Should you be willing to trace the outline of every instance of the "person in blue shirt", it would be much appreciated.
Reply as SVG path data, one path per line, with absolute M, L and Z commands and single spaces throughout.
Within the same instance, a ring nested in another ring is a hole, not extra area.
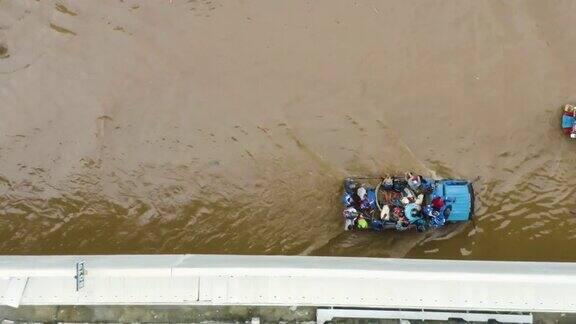
M 445 223 L 445 220 L 444 213 L 441 213 L 433 209 L 432 205 L 427 205 L 427 206 L 423 208 L 423 213 L 429 220 L 429 225 L 434 228 L 442 227 Z
M 420 211 L 420 207 L 418 204 L 414 203 L 410 203 L 405 206 L 404 213 L 411 225 L 417 222 L 422 219 Z
M 416 203 L 411 203 L 405 206 L 404 212 L 406 217 L 411 225 L 415 225 L 419 232 L 420 231 L 424 231 L 426 223 L 423 217 L 422 212 L 421 205 L 415 202 Z

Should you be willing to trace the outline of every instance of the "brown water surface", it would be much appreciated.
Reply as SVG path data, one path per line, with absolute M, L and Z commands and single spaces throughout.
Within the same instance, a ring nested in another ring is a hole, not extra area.
M 515 260 L 576 260 L 576 163 L 576 146 L 559 131 L 560 106 L 576 99 L 576 29 L 574 25 L 575 1 L 477 1 L 467 0 L 351 1 L 186 0 L 160 1 L 60 1 L 4 0 L 0 2 L 0 254 L 137 253 L 208 253 L 291 254 Z M 476 179 L 477 208 L 476 222 L 423 233 L 350 233 L 343 230 L 339 200 L 341 180 L 348 175 L 399 172 L 413 170 L 429 175 Z

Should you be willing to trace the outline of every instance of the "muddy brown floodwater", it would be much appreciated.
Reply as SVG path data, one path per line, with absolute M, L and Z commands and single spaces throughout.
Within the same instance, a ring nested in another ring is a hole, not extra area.
M 0 0 L 0 254 L 191 253 L 291 254 L 471 259 L 576 261 L 576 144 L 563 136 L 559 128 L 560 106 L 576 100 L 576 29 L 574 23 L 575 1 L 495 1 L 449 0 L 371 1 L 367 0 L 271 1 L 264 0 L 66 1 Z M 476 222 L 423 233 L 353 233 L 343 231 L 339 199 L 342 179 L 347 176 L 407 171 L 476 180 Z

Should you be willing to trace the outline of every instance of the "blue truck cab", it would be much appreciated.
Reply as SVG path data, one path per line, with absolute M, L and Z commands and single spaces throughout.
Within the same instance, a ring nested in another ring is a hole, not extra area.
M 453 180 L 446 179 L 442 180 L 434 180 L 435 184 L 433 189 L 427 198 L 428 202 L 439 197 L 443 198 L 446 203 L 446 207 L 448 210 L 445 214 L 447 222 L 464 222 L 472 219 L 474 210 L 474 192 L 472 184 L 470 182 L 463 180 Z

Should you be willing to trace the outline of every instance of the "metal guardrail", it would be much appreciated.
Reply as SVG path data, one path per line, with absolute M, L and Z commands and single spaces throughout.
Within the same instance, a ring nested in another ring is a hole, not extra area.
M 357 319 L 393 319 L 402 320 L 439 321 L 462 320 L 468 322 L 486 322 L 495 321 L 498 323 L 533 323 L 533 315 L 524 313 L 517 314 L 481 313 L 438 311 L 391 310 L 359 309 L 344 309 L 322 308 L 317 310 L 317 316 L 316 320 L 318 324 L 323 324 L 336 318 Z

